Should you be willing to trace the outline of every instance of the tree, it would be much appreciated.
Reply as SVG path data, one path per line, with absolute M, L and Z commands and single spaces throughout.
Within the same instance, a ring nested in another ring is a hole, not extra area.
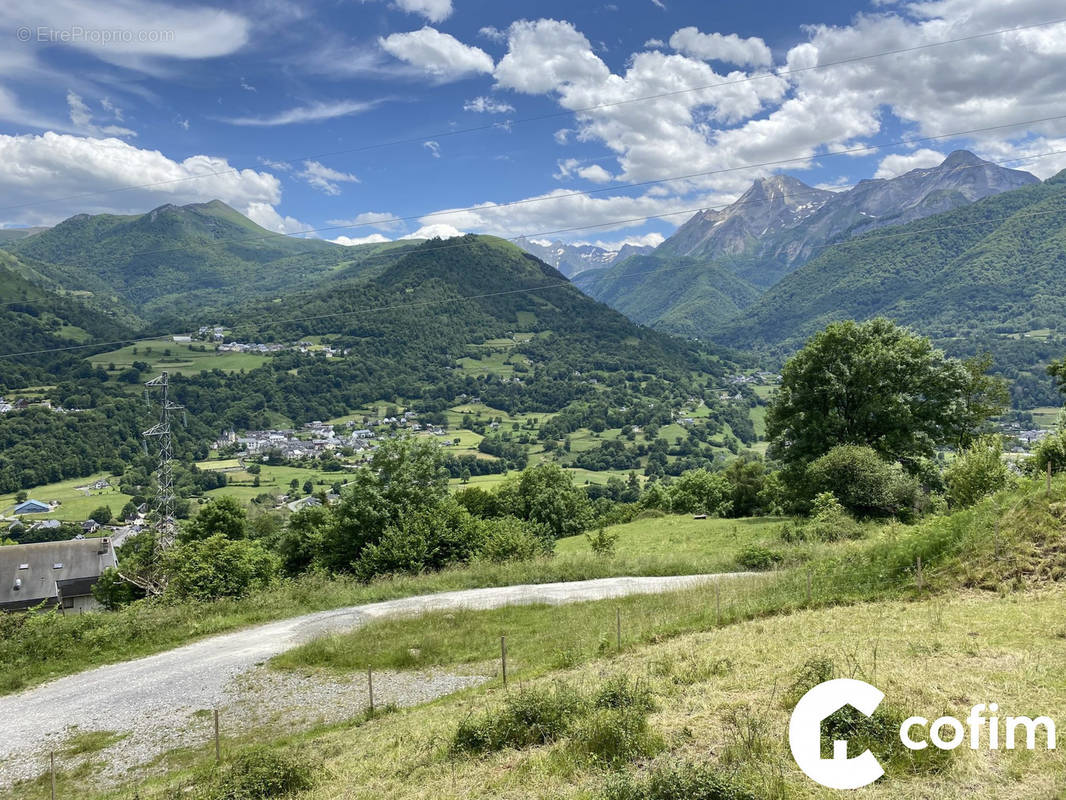
M 732 510 L 731 489 L 729 482 L 723 474 L 710 472 L 704 468 L 684 472 L 670 488 L 671 508 L 675 513 L 702 513 L 728 516 Z
M 172 547 L 164 555 L 164 570 L 168 577 L 166 595 L 174 598 L 207 601 L 225 597 L 238 597 L 271 584 L 278 576 L 280 565 L 278 557 L 268 551 L 258 542 L 230 539 L 220 533 L 200 540 L 186 541 Z
M 114 610 L 130 602 L 134 599 L 144 594 L 121 577 L 117 569 L 110 567 L 103 571 L 91 589 L 92 596 L 107 610 Z
M 21 490 L 16 493 L 16 503 L 21 503 L 25 502 L 28 498 L 28 494 L 25 490 Z
M 982 423 L 1005 406 L 1007 395 L 1002 382 L 985 374 L 987 359 L 965 362 L 947 357 L 925 338 L 916 335 L 886 319 L 880 318 L 861 323 L 851 321 L 834 323 L 815 336 L 784 367 L 781 387 L 767 414 L 767 430 L 771 443 L 771 454 L 789 466 L 806 465 L 838 445 L 868 446 L 889 460 L 901 462 L 908 470 L 917 471 L 921 461 L 932 457 L 939 443 L 965 444 L 977 433 Z
M 101 525 L 106 525 L 112 521 L 113 515 L 109 506 L 104 505 L 94 510 L 88 517 Z
M 546 525 L 557 538 L 581 533 L 592 521 L 592 510 L 587 494 L 573 483 L 572 477 L 556 463 L 541 463 L 527 468 L 517 475 L 508 478 L 497 491 L 498 506 L 505 512 L 521 519 Z
M 308 479 L 303 483 L 302 490 L 305 495 L 310 495 L 313 491 L 314 488 L 311 480 Z
M 323 563 L 337 571 L 348 571 L 360 556 L 364 548 L 379 541 L 389 527 L 399 528 L 401 519 L 438 508 L 448 499 L 448 473 L 444 463 L 444 453 L 435 441 L 403 437 L 385 441 L 374 453 L 369 463 L 355 472 L 350 483 L 351 487 L 334 510 L 331 522 L 323 536 Z
M 247 515 L 244 508 L 236 498 L 229 496 L 222 496 L 211 500 L 201 507 L 195 518 L 184 528 L 183 537 L 187 540 L 203 540 L 215 535 L 221 535 L 227 539 L 234 540 L 246 538 Z

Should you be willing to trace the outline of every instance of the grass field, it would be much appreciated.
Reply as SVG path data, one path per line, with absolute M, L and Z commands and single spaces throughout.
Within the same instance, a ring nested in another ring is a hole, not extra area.
M 131 498 L 114 488 L 97 491 L 81 492 L 77 487 L 86 487 L 100 479 L 110 479 L 117 485 L 118 478 L 112 478 L 106 473 L 99 473 L 89 477 L 68 480 L 37 487 L 28 492 L 29 497 L 45 502 L 57 500 L 62 503 L 55 511 L 46 514 L 26 515 L 26 520 L 53 519 L 75 522 L 85 521 L 90 513 L 101 506 L 108 505 L 116 516 Z M 15 493 L 0 495 L 0 514 L 11 515 L 15 502 Z
M 111 363 L 120 371 L 131 366 L 134 361 L 148 362 L 153 373 L 164 371 L 174 374 L 187 374 L 214 369 L 232 372 L 254 369 L 266 363 L 271 356 L 240 353 L 216 353 L 208 343 L 206 352 L 190 351 L 188 343 L 176 343 L 167 337 L 156 340 L 131 345 L 106 353 L 91 356 L 92 365 L 107 369 Z M 198 342 L 194 347 L 200 347 Z

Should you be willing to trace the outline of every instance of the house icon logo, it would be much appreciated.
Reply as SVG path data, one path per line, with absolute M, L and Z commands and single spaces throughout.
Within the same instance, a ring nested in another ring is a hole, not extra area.
M 868 717 L 873 714 L 884 698 L 884 694 L 873 685 L 854 679 L 835 679 L 818 684 L 804 695 L 793 710 L 789 726 L 789 743 L 793 757 L 802 771 L 819 784 L 834 789 L 856 789 L 874 782 L 884 774 L 883 768 L 869 749 L 857 756 L 848 759 L 847 740 L 834 741 L 832 758 L 821 757 L 821 736 L 822 722 L 837 711 L 850 705 Z

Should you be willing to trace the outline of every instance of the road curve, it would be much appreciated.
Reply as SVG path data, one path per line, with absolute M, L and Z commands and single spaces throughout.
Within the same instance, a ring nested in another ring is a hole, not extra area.
M 490 609 L 508 605 L 538 603 L 559 604 L 681 589 L 708 581 L 740 577 L 746 573 L 668 577 L 620 577 L 584 581 L 473 589 L 411 597 L 309 614 L 215 636 L 151 656 L 88 670 L 15 694 L 0 697 L 0 787 L 41 773 L 47 750 L 56 748 L 75 726 L 82 731 L 109 730 L 131 735 L 116 747 L 129 751 L 126 766 L 142 763 L 173 745 L 173 738 L 158 735 L 159 729 L 200 709 L 218 708 L 234 679 L 270 658 L 322 633 L 351 630 L 378 618 L 452 609 Z

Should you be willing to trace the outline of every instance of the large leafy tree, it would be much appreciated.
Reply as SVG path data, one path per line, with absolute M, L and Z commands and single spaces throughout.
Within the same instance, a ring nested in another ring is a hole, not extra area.
M 767 415 L 767 429 L 774 456 L 792 467 L 803 467 L 841 444 L 866 445 L 884 457 L 914 470 L 942 444 L 963 445 L 970 441 L 987 418 L 1002 411 L 1008 396 L 1001 381 L 987 375 L 988 359 L 964 361 L 947 357 L 924 337 L 918 336 L 886 319 L 880 318 L 861 323 L 850 321 L 834 323 L 815 336 L 784 367 L 781 389 Z

